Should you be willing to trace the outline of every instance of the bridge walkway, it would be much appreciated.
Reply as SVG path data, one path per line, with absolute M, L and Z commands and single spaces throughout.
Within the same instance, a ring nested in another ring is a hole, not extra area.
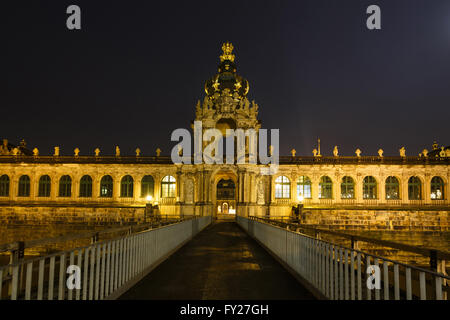
M 199 299 L 221 299 L 225 300 L 240 299 L 290 299 L 294 300 L 315 299 L 310 293 L 264 249 L 254 240 L 250 237 L 234 222 L 223 221 L 225 222 L 216 222 L 209 226 L 188 243 L 162 263 L 133 287 L 121 296 L 120 299 Z

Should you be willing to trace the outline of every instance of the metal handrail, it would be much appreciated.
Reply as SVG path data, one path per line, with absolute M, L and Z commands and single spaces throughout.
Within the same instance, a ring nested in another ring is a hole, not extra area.
M 273 219 L 253 216 L 249 216 L 250 219 L 265 221 L 267 221 L 271 223 L 275 222 L 283 224 L 286 226 L 297 228 L 301 228 L 314 231 L 316 233 L 321 233 L 328 234 L 348 239 L 352 241 L 360 241 L 377 244 L 381 245 L 385 247 L 389 247 L 397 249 L 404 251 L 411 252 L 422 255 L 428 257 L 431 255 L 435 255 L 435 258 L 442 260 L 450 260 L 450 253 L 443 251 L 435 249 L 421 247 L 417 247 L 405 244 L 403 244 L 387 240 L 375 239 L 358 235 L 353 235 L 345 233 L 329 230 L 316 228 L 299 224 L 292 223 L 274 220 Z
M 55 237 L 44 238 L 24 241 L 22 247 L 24 249 L 51 244 L 54 244 L 60 242 L 71 241 L 95 237 L 106 234 L 122 232 L 126 231 L 132 233 L 139 229 L 143 230 L 153 228 L 153 226 L 160 224 L 161 222 L 168 221 L 170 216 L 166 215 L 158 216 L 158 218 L 166 217 L 166 220 L 161 219 L 155 220 L 149 223 L 134 225 L 102 230 L 76 234 L 72 234 Z M 18 250 L 21 245 L 21 241 L 16 241 L 10 243 L 0 244 L 0 253 L 2 252 Z M 195 216 L 187 216 L 181 217 L 177 216 L 173 216 L 175 222 L 193 219 Z

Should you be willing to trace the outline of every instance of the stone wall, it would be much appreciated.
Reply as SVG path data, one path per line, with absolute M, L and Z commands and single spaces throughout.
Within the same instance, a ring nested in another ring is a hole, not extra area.
M 450 231 L 450 210 L 389 210 L 369 210 L 357 209 L 353 210 L 347 209 L 303 209 L 302 222 L 306 224 L 314 225 L 342 230 L 355 228 L 373 230 L 430 230 Z
M 143 220 L 145 208 L 141 207 L 76 207 L 46 206 L 0 206 L 0 224 L 5 225 L 20 225 L 59 224 L 75 224 L 79 223 L 92 224 L 118 224 L 139 222 Z

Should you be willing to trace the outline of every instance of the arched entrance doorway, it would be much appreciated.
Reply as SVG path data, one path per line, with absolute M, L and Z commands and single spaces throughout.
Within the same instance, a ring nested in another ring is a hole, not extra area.
M 222 178 L 218 182 L 216 188 L 216 215 L 232 215 L 236 214 L 236 189 L 235 182 L 231 179 Z

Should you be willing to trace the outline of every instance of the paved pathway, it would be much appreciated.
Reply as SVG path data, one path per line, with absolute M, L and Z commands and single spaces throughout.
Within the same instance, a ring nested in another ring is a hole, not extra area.
M 161 264 L 135 286 L 123 295 L 120 299 L 220 299 L 228 300 L 235 299 L 314 299 L 312 295 L 302 286 L 270 255 L 241 229 L 235 222 L 216 222 L 201 232 L 192 240 Z

